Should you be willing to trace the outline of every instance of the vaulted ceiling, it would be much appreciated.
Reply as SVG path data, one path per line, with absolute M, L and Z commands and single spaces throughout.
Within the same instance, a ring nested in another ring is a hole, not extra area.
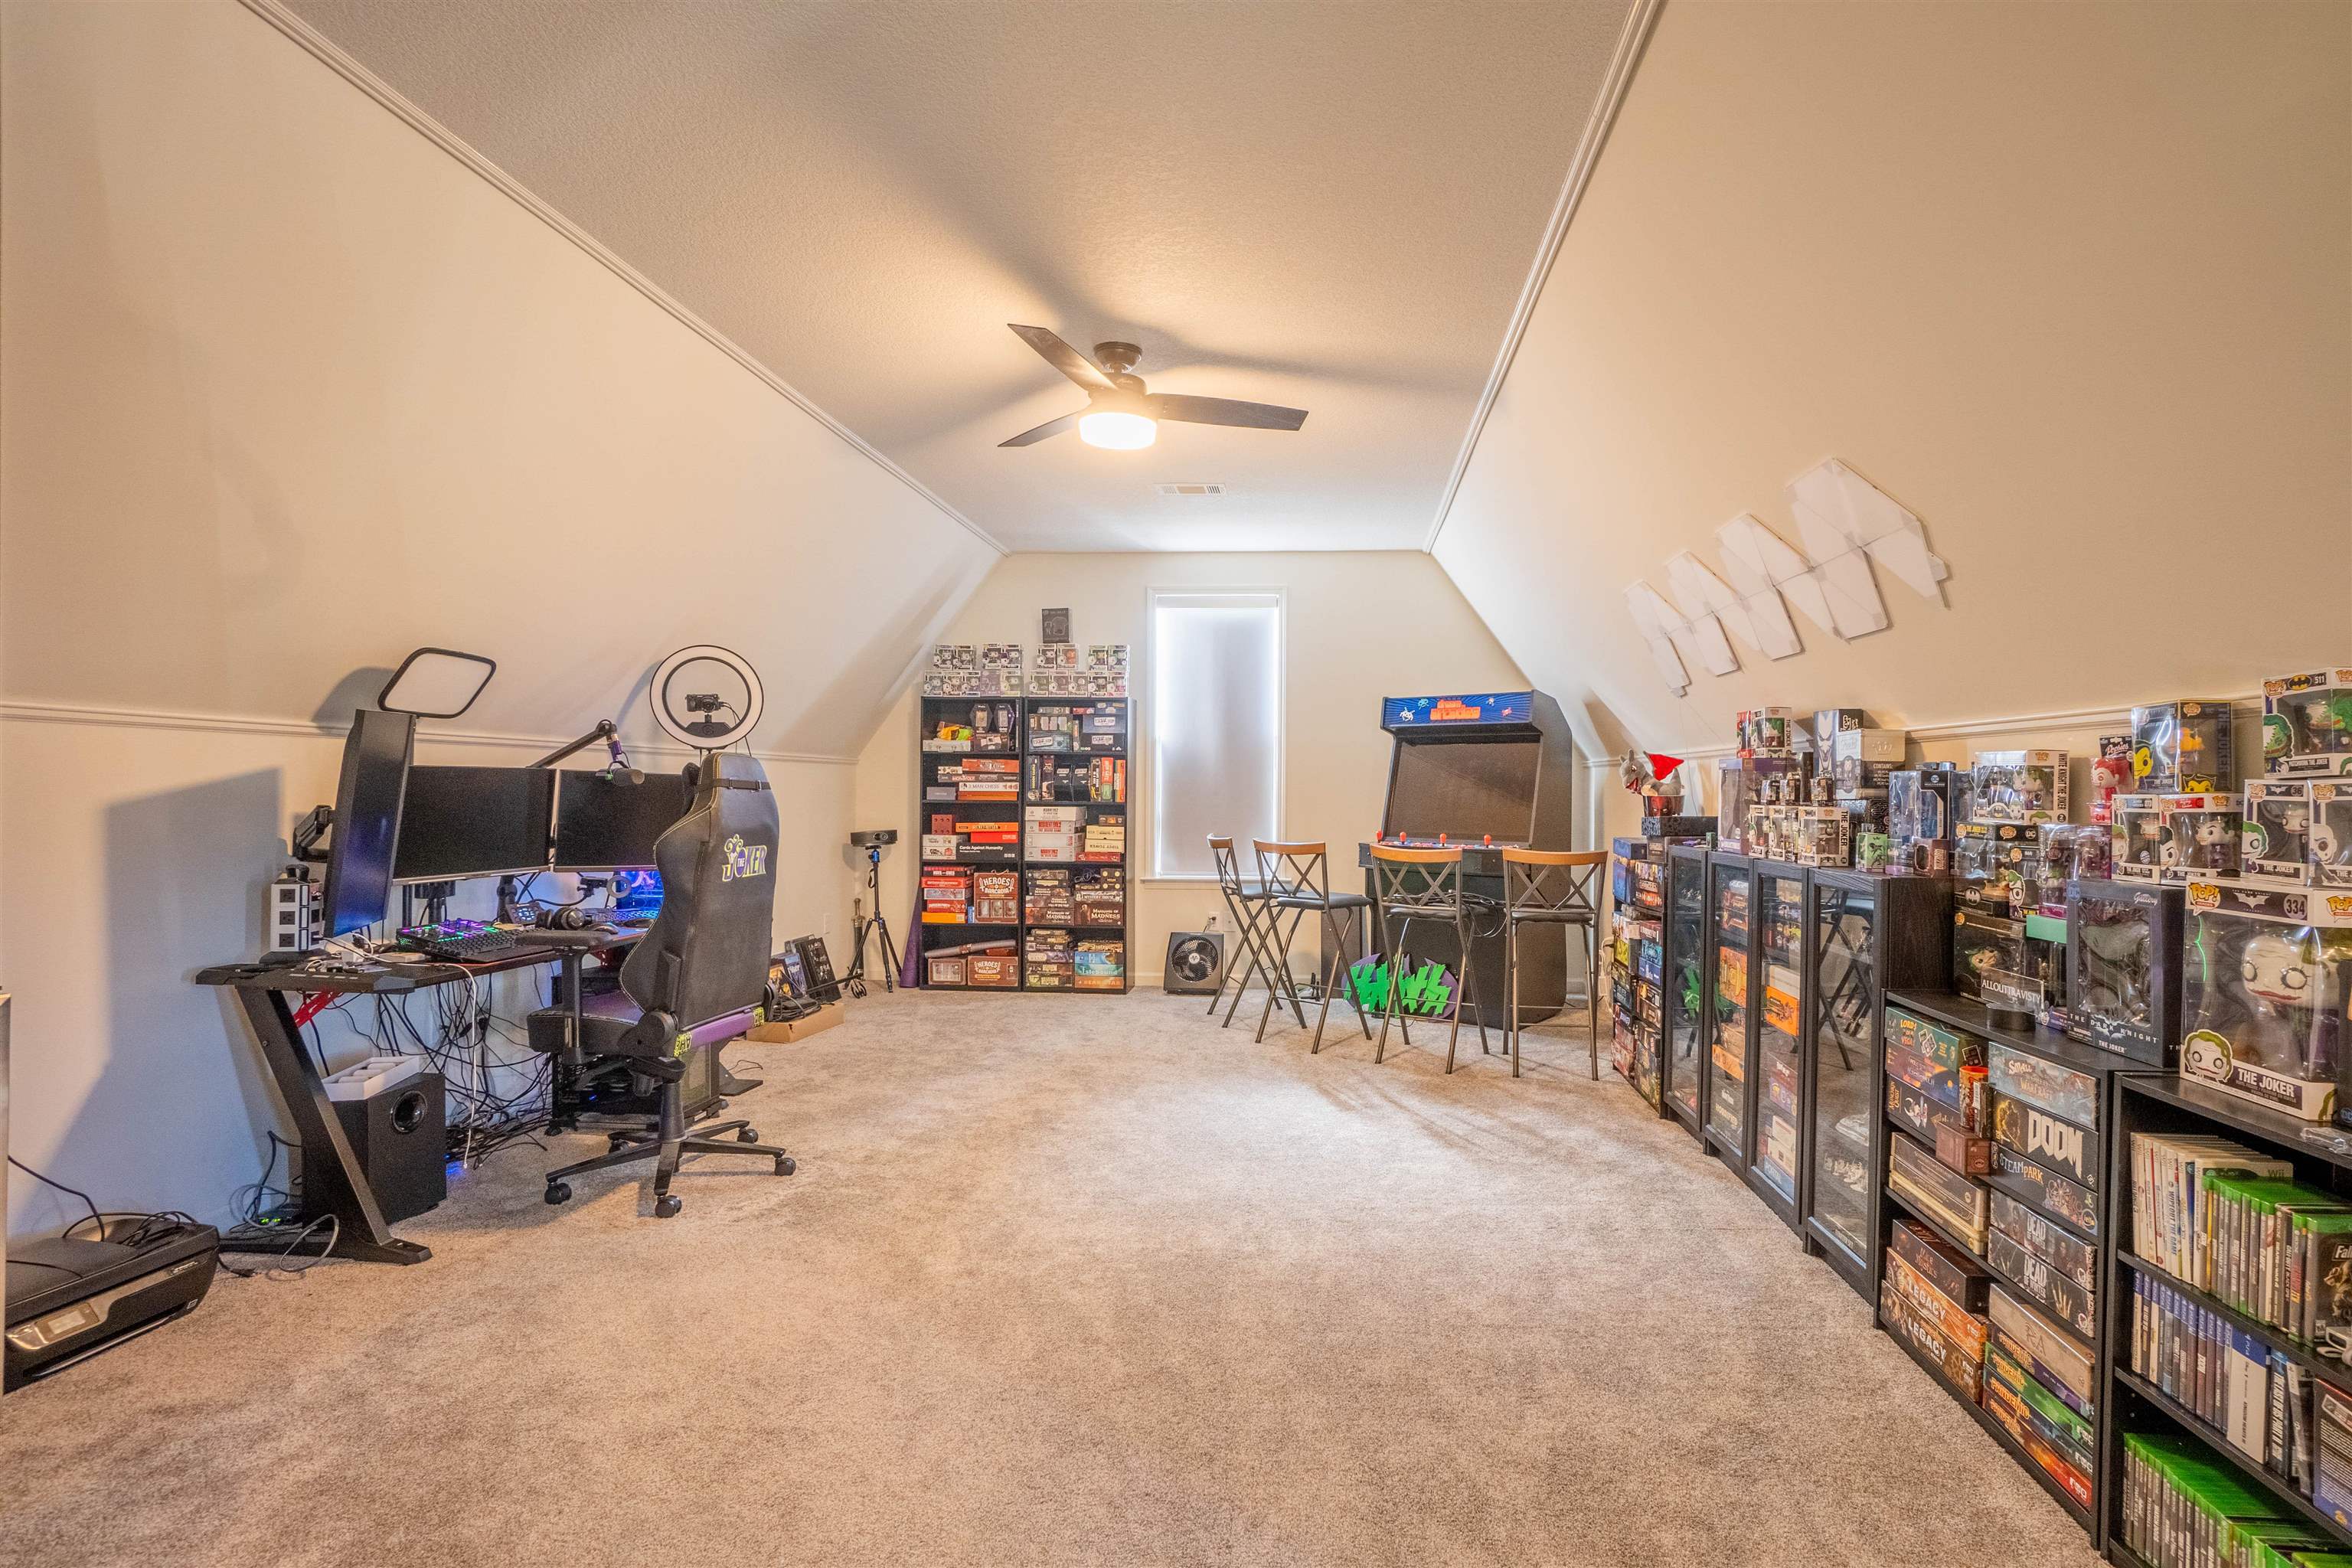
M 1145 5 L 989 0 L 539 3 L 519 0 L 291 0 L 303 19 L 1007 547 L 1023 550 L 1415 548 L 1423 542 L 1538 252 L 1630 10 L 1626 0 L 1537 4 L 1465 0 Z M 1082 405 L 1083 396 L 1005 329 L 1013 321 L 1048 325 L 1083 349 L 1106 339 L 1136 342 L 1152 390 L 1275 402 L 1311 411 L 1297 434 L 1169 425 L 1148 452 L 1102 452 L 1066 435 L 1030 448 L 1001 449 L 1003 438 Z M 1197 479 L 1232 487 L 1215 500 L 1167 499 L 1157 484 Z

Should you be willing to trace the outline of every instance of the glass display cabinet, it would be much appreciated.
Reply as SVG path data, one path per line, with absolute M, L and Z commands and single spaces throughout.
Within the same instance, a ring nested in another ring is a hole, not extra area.
M 1707 981 L 1707 849 L 1699 846 L 1678 846 L 1669 851 L 1661 991 L 1663 1016 L 1662 1108 L 1696 1138 L 1702 1136 L 1702 1039 L 1709 1025 Z
M 1709 932 L 1706 959 L 1710 1013 L 1704 1068 L 1705 1137 L 1709 1147 L 1744 1173 L 1748 1144 L 1754 1037 L 1752 1024 L 1754 981 L 1751 963 L 1750 862 L 1743 856 L 1718 852 L 1708 856 Z
M 1801 867 L 1759 860 L 1752 865 L 1750 895 L 1752 1018 L 1750 1058 L 1752 1063 L 1753 1132 L 1745 1171 L 1752 1188 L 1793 1228 L 1798 1226 L 1798 1201 L 1802 1155 L 1803 1031 L 1807 1000 L 1805 897 L 1809 873 Z
M 1947 879 L 1818 868 L 1811 874 L 1805 907 L 1806 988 L 1811 1008 L 1805 1025 L 1805 1168 L 1800 1196 L 1804 1241 L 1866 1300 L 1875 1300 L 1879 1266 L 1875 1199 L 1884 1153 L 1880 1146 L 1884 1005 L 1889 988 L 1941 986 L 1948 971 L 1952 888 Z

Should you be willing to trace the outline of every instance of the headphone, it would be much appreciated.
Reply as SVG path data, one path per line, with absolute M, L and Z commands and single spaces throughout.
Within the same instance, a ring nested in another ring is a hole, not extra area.
M 555 931 L 572 931 L 584 930 L 601 923 L 595 913 L 574 907 L 542 909 L 535 918 L 534 924 L 541 929 Z

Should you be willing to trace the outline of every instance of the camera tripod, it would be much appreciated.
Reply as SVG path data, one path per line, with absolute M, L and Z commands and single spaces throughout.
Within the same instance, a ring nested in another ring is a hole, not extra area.
M 882 847 L 878 844 L 866 847 L 869 865 L 868 884 L 871 915 L 858 922 L 855 939 L 856 950 L 854 960 L 842 983 L 849 996 L 861 998 L 866 994 L 866 968 L 869 936 L 878 934 L 883 961 L 881 974 L 886 992 L 895 991 L 899 961 L 881 904 L 878 881 Z

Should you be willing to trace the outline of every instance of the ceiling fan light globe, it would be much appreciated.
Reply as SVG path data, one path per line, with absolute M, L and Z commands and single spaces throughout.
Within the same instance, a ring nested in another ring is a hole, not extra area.
M 1134 450 L 1150 447 L 1156 440 L 1157 422 L 1144 415 L 1117 410 L 1100 410 L 1085 415 L 1079 421 L 1078 429 L 1081 439 L 1089 445 L 1101 448 L 1116 450 Z

